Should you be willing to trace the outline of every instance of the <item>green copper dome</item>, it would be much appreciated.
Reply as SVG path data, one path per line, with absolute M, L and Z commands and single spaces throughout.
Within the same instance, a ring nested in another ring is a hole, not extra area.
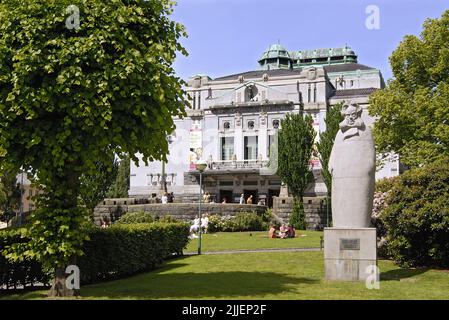
M 282 68 L 282 69 L 286 68 L 290 69 L 292 66 L 292 59 L 287 49 L 285 49 L 282 45 L 278 44 L 273 44 L 267 48 L 258 61 L 262 69 L 278 69 Z

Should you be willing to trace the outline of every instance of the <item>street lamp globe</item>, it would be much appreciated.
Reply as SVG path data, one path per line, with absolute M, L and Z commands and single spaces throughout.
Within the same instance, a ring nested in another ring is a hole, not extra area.
M 195 165 L 197 170 L 200 172 L 202 172 L 206 169 L 207 165 L 207 162 L 203 160 L 198 160 Z

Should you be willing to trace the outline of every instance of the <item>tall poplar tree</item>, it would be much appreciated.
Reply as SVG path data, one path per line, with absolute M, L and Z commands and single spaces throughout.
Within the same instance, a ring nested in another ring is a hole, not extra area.
M 128 198 L 128 191 L 130 187 L 130 160 L 129 156 L 125 156 L 122 160 L 121 158 L 118 168 L 118 171 L 115 180 L 111 186 L 107 194 L 109 198 Z
M 282 180 L 287 184 L 294 198 L 294 205 L 292 214 L 289 222 L 299 229 L 306 229 L 306 224 L 303 203 L 303 194 L 308 184 L 313 181 L 313 174 L 309 163 L 311 158 L 314 141 L 316 133 L 313 127 L 313 120 L 310 115 L 294 114 L 287 114 L 285 118 L 281 122 L 281 128 L 279 131 L 278 146 L 279 144 L 278 155 L 278 174 Z

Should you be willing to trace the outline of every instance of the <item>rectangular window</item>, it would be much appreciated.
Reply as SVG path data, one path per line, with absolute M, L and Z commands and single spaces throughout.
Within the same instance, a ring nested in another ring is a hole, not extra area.
M 313 100 L 313 102 L 316 102 L 317 95 L 317 91 L 316 87 L 314 87 Z
M 256 186 L 258 185 L 258 181 L 244 181 L 243 184 L 245 186 Z
M 308 103 L 312 102 L 311 101 L 311 88 L 309 84 L 308 89 Z
M 269 135 L 268 138 L 268 147 L 267 154 L 269 158 L 270 156 L 271 147 L 274 143 L 275 135 Z
M 244 139 L 244 159 L 247 160 L 255 160 L 257 159 L 258 145 L 258 137 L 256 136 L 245 136 Z
M 234 153 L 234 138 L 232 137 L 222 137 L 221 140 L 221 150 L 222 160 L 232 160 L 232 157 Z

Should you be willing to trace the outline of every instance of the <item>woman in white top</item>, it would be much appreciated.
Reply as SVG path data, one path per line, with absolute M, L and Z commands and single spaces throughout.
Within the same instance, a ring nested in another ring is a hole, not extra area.
M 207 231 L 209 219 L 207 214 L 205 214 L 205 215 L 201 220 L 201 228 L 204 229 L 204 233 L 207 233 Z

